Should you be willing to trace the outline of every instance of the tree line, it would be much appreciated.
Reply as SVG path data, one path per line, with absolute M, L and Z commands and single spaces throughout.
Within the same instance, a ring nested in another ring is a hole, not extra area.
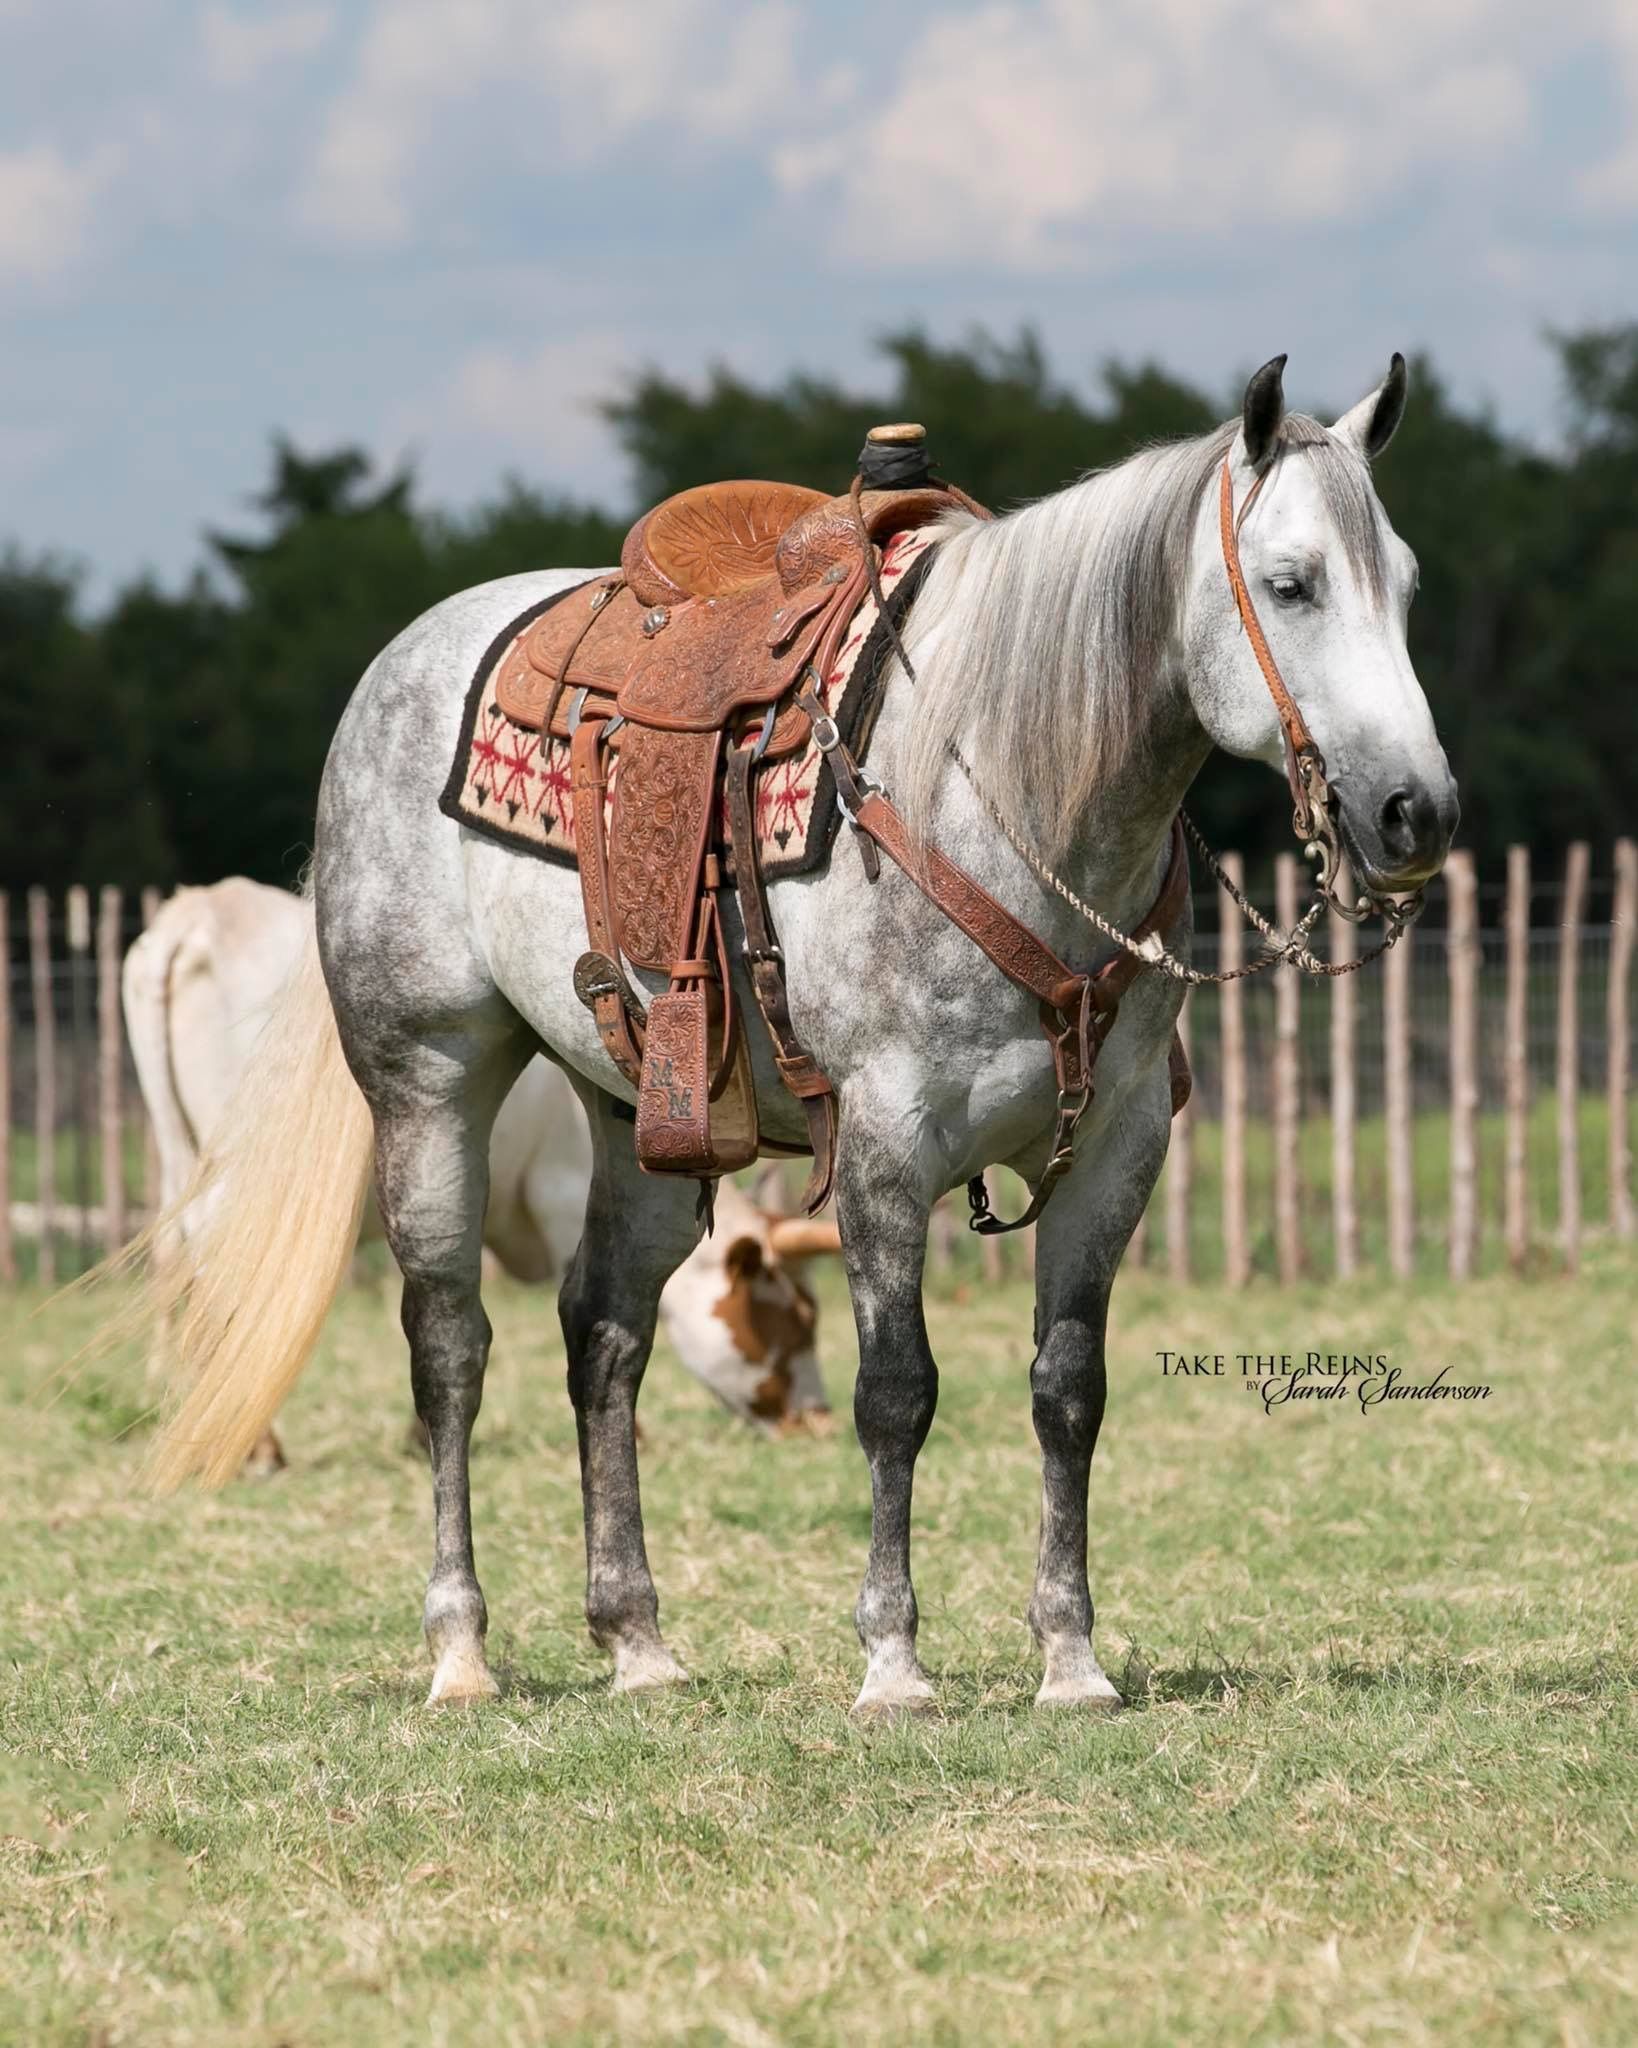
M 179 589 L 141 578 L 89 615 L 74 566 L 12 546 L 0 558 L 0 886 L 208 881 L 230 872 L 288 881 L 309 851 L 317 784 L 330 737 L 361 670 L 405 622 L 453 590 L 541 565 L 610 563 L 633 510 L 691 482 L 753 474 L 843 489 L 865 429 L 882 418 L 923 419 L 941 471 L 998 509 L 1057 487 L 1154 439 L 1198 432 L 1235 410 L 1238 394 L 1197 390 L 1153 364 L 1109 364 L 1082 390 L 1057 377 L 1031 334 L 942 347 L 911 331 L 884 341 L 881 388 L 869 393 L 803 374 L 764 388 L 719 369 L 702 391 L 647 373 L 603 407 L 632 464 L 634 508 L 578 505 L 514 479 L 460 517 L 422 503 L 411 471 L 382 476 L 359 448 L 309 454 L 278 438 L 253 533 L 206 533 L 198 568 Z M 1638 323 L 1555 338 L 1566 432 L 1551 452 L 1530 446 L 1484 411 L 1458 405 L 1432 362 L 1416 362 L 1406 423 L 1378 466 L 1379 491 L 1422 566 L 1411 648 L 1463 791 L 1463 838 L 1489 869 L 1515 838 L 1543 850 L 1633 829 L 1638 730 Z M 1214 762 L 1191 801 L 1207 834 L 1258 859 L 1289 842 L 1279 788 L 1265 772 Z

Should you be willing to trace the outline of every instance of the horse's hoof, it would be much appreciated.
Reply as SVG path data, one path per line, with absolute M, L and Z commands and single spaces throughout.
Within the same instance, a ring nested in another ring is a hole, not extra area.
M 670 1653 L 662 1649 L 627 1654 L 619 1660 L 612 1683 L 612 1690 L 616 1695 L 655 1692 L 690 1683 L 689 1675 Z
M 287 1462 L 278 1437 L 272 1430 L 267 1430 L 251 1449 L 241 1469 L 243 1477 L 254 1480 L 265 1480 L 276 1476 L 286 1468 Z
M 474 1655 L 469 1652 L 452 1652 L 438 1663 L 426 1703 L 430 1706 L 467 1706 L 498 1698 L 500 1689 L 481 1654 Z
M 861 1693 L 851 1708 L 851 1717 L 861 1725 L 882 1727 L 895 1725 L 908 1720 L 931 1718 L 938 1712 L 936 1697 L 929 1685 L 923 1689 L 908 1689 L 893 1692 Z
M 1039 1709 L 1068 1710 L 1112 1716 L 1125 1710 L 1126 1702 L 1109 1681 L 1101 1676 L 1096 1681 L 1076 1680 L 1043 1683 L 1036 1697 L 1035 1704 Z

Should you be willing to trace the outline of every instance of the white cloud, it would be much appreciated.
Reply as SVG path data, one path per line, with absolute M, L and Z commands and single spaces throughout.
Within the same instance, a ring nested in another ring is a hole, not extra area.
M 445 412 L 450 426 L 457 434 L 475 435 L 505 451 L 506 462 L 542 473 L 555 485 L 578 490 L 605 488 L 620 464 L 613 435 L 596 410 L 596 401 L 608 397 L 617 384 L 621 365 L 632 353 L 620 336 L 608 331 L 586 331 L 521 354 L 490 346 L 472 351 L 456 367 Z
M 1628 0 L 1609 0 L 1613 74 L 1624 102 L 1621 140 L 1610 154 L 1583 174 L 1578 183 L 1578 195 L 1596 213 L 1638 213 L 1638 15 Z
M 908 256 L 1030 271 L 1082 265 L 1095 237 L 1173 236 L 1262 246 L 1284 226 L 1354 220 L 1426 170 L 1445 182 L 1481 176 L 1529 140 L 1539 61 L 1569 29 L 1600 17 L 1607 0 L 1563 0 L 1550 17 L 1524 0 L 1283 0 L 1275 8 L 1248 0 L 1006 0 L 968 15 L 936 20 L 904 47 L 896 87 L 864 98 L 822 138 L 784 143 L 773 157 L 783 190 L 827 207 L 833 253 L 858 263 L 902 264 Z
M 334 101 L 297 198 L 298 218 L 328 238 L 384 246 L 407 238 L 415 221 L 417 178 L 466 149 L 507 162 L 537 162 L 543 149 L 587 161 L 617 151 L 624 139 L 643 127 L 667 127 L 695 145 L 720 146 L 772 131 L 792 101 L 796 16 L 790 0 L 768 0 L 751 10 L 728 10 L 717 0 L 448 0 L 377 0 L 352 75 Z
M 231 88 L 253 83 L 270 65 L 307 55 L 321 46 L 333 32 L 334 19 L 330 8 L 322 6 L 287 6 L 267 15 L 242 14 L 218 3 L 207 6 L 199 22 L 206 70 L 211 82 Z
M 69 160 L 53 145 L 41 143 L 10 154 L 0 154 L 0 277 L 43 280 L 72 268 L 85 252 L 91 235 L 95 201 L 117 168 L 118 153 L 108 147 L 77 163 Z

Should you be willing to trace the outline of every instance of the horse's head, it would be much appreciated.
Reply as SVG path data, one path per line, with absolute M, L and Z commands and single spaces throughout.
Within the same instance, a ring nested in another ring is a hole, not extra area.
M 1439 871 L 1459 817 L 1456 788 L 1406 645 L 1406 621 L 1418 574 L 1412 552 L 1394 532 L 1372 484 L 1369 463 L 1396 431 L 1406 399 L 1405 362 L 1397 354 L 1382 385 L 1329 427 L 1284 409 L 1282 355 L 1253 376 L 1228 456 L 1245 582 L 1284 681 L 1323 754 L 1345 845 L 1360 881 L 1376 891 L 1407 891 Z M 1284 765 L 1282 729 L 1275 703 L 1237 609 L 1225 565 L 1215 478 L 1197 524 L 1184 633 L 1193 707 L 1213 742 L 1233 754 Z

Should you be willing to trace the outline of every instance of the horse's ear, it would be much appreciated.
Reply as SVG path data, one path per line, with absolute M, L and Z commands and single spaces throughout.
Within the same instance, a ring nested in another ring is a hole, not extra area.
M 1263 365 L 1249 380 L 1243 403 L 1242 428 L 1247 463 L 1254 469 L 1260 469 L 1272 453 L 1284 414 L 1283 371 L 1288 358 L 1283 353 Z
M 1395 351 L 1387 376 L 1378 388 L 1334 423 L 1332 431 L 1355 447 L 1368 460 L 1373 459 L 1388 445 L 1402 418 L 1406 401 L 1408 380 L 1405 358 Z

